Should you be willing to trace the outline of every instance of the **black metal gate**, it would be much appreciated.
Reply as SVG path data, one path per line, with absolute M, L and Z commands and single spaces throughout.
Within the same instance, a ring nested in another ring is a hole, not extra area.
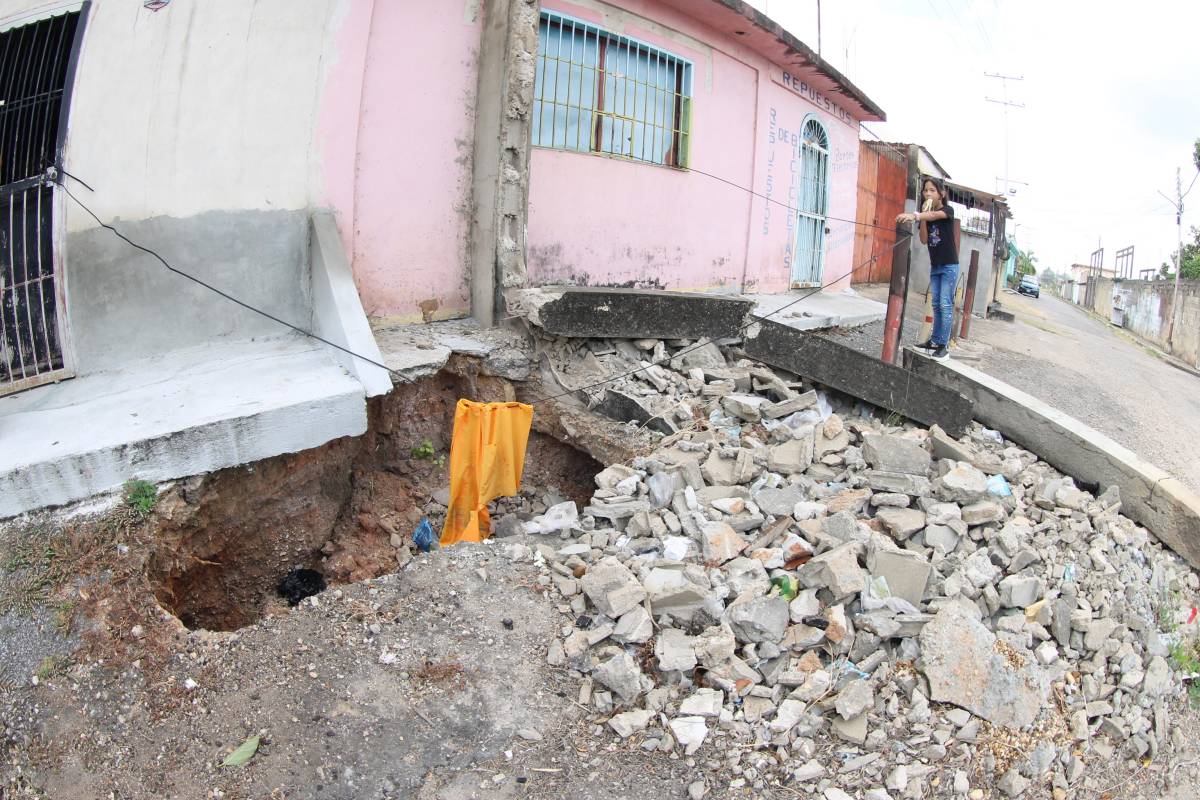
M 0 395 L 70 377 L 60 232 L 61 202 L 54 180 L 59 168 L 69 102 L 67 94 L 73 75 L 83 12 L 71 12 L 0 31 Z

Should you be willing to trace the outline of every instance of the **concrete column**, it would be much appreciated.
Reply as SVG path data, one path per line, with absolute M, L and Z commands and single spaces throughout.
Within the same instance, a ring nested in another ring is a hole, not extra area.
M 471 258 L 471 315 L 484 327 L 493 327 L 504 289 L 526 286 L 525 256 L 531 119 L 539 11 L 537 0 L 484 0 L 484 24 L 480 43 L 473 160 L 473 216 Z

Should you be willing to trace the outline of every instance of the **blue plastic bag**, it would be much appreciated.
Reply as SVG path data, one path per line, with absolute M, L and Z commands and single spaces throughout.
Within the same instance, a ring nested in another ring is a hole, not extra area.
M 994 475 L 987 479 L 986 483 L 988 491 L 993 495 L 1001 497 L 1007 497 L 1012 495 L 1012 491 L 1010 486 L 1002 475 Z
M 434 533 L 431 524 L 427 518 L 422 518 L 415 530 L 413 534 L 413 541 L 421 552 L 429 552 L 434 542 Z

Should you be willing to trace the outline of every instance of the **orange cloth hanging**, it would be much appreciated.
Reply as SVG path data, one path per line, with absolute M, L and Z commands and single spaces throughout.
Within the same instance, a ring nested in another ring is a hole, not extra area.
M 490 522 L 486 505 L 496 497 L 515 495 L 519 489 L 533 412 L 532 406 L 515 402 L 497 403 L 479 403 L 461 399 L 457 402 L 450 457 L 450 502 L 440 542 L 443 546 L 463 541 L 479 542 L 490 536 Z

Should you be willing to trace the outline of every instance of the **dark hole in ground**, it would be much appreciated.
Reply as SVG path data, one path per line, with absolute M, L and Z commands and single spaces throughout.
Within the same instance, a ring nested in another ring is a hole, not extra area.
M 484 401 L 508 399 L 504 381 L 473 376 L 469 384 L 457 375 L 445 372 L 370 401 L 368 432 L 361 437 L 336 440 L 315 449 L 226 470 L 185 482 L 160 501 L 153 552 L 148 560 L 148 574 L 159 602 L 190 629 L 237 630 L 268 614 L 286 613 L 288 604 L 276 591 L 284 577 L 296 570 L 314 570 L 330 585 L 358 581 L 397 571 L 410 557 L 412 534 L 422 518 L 428 518 L 438 535 L 446 509 L 439 503 L 448 488 L 447 466 L 455 402 L 465 396 Z M 520 497 L 505 508 L 520 508 L 524 517 L 543 511 L 547 499 L 572 499 L 582 507 L 591 498 L 594 475 L 604 467 L 585 453 L 536 431 L 530 436 Z
M 318 594 L 328 587 L 322 574 L 312 569 L 297 568 L 286 574 L 277 587 L 277 594 L 286 600 L 289 606 L 295 606 L 308 597 Z

